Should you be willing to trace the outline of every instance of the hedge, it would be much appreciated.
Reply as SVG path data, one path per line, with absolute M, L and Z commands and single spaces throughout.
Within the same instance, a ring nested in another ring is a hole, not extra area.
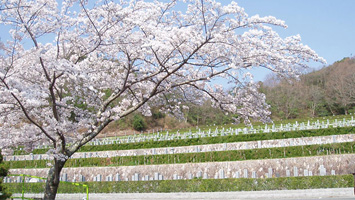
M 354 180 L 352 175 L 336 175 L 334 176 L 319 176 L 297 177 L 286 177 L 259 179 L 246 178 L 214 179 L 202 179 L 180 180 L 145 181 L 130 181 L 108 182 L 85 182 L 89 187 L 89 193 L 150 193 L 155 192 L 159 193 L 180 192 L 200 192 L 235 191 L 249 191 L 272 190 L 286 190 L 305 189 L 328 188 L 339 188 L 354 187 Z M 61 193 L 85 193 L 84 189 L 79 187 L 74 187 L 67 184 L 60 184 L 58 192 Z M 41 193 L 44 189 L 44 183 L 26 183 L 26 193 Z M 20 193 L 22 185 L 19 183 L 7 183 L 7 184 L 13 193 Z
M 235 161 L 248 160 L 270 159 L 279 158 L 299 157 L 308 156 L 328 155 L 333 154 L 347 154 L 352 153 L 355 148 L 355 142 L 348 142 L 346 143 L 338 143 L 318 145 L 294 146 L 288 147 L 268 148 L 224 151 L 217 151 L 193 153 L 170 154 L 154 155 L 129 156 L 100 158 L 86 158 L 70 159 L 66 162 L 65 167 L 86 167 L 109 166 L 122 166 L 164 164 L 188 163 L 209 162 Z M 54 161 L 44 160 L 27 160 L 23 161 L 8 161 L 4 162 L 4 165 L 10 168 L 44 168 L 48 167 L 47 163 Z

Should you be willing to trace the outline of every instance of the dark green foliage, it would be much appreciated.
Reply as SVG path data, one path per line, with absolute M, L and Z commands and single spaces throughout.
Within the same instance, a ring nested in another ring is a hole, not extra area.
M 154 119 L 160 119 L 165 117 L 165 114 L 159 111 L 156 111 L 152 113 L 153 120 Z
M 3 182 L 3 178 L 8 174 L 8 172 L 7 168 L 3 166 L 2 161 L 3 163 L 3 158 L 1 154 L 1 149 L 0 151 L 0 200 L 4 200 L 10 197 L 11 195 L 12 194 L 8 192 L 8 187 L 5 187 L 3 183 L 1 182 Z
M 244 150 L 220 151 L 193 153 L 172 154 L 152 155 L 130 156 L 103 158 L 70 159 L 66 162 L 65 167 L 85 167 L 108 166 L 123 166 L 159 164 L 189 163 L 206 162 L 240 161 L 241 160 L 252 160 L 296 157 L 311 156 L 352 153 L 355 148 L 355 142 L 349 142 L 347 143 L 337 143 L 321 145 L 315 145 L 297 146 L 273 148 L 250 149 Z M 46 163 L 52 161 L 34 160 L 30 160 L 26 161 L 9 161 L 4 163 L 11 168 L 36 168 L 43 168 L 48 167 Z
M 352 175 L 338 175 L 334 176 L 319 176 L 297 177 L 287 177 L 260 179 L 243 178 L 235 179 L 203 179 L 181 180 L 146 181 L 132 181 L 110 182 L 85 182 L 89 187 L 90 193 L 149 193 L 155 192 L 159 193 L 166 192 L 211 192 L 234 191 L 249 191 L 272 190 L 284 190 L 305 189 L 328 188 L 340 188 L 353 187 L 354 183 Z M 58 193 L 84 193 L 84 191 L 78 187 L 73 187 L 66 184 L 61 184 Z M 42 192 L 44 183 L 28 183 L 26 187 L 31 188 L 30 192 L 37 193 Z M 9 183 L 9 187 L 13 193 L 21 191 L 21 184 L 17 183 Z
M 147 125 L 145 122 L 143 117 L 139 115 L 135 115 L 133 119 L 133 123 L 132 124 L 134 129 L 138 131 L 142 131 L 146 129 Z

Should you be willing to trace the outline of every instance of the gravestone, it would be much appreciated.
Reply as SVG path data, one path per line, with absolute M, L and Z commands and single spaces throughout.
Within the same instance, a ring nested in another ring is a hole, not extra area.
M 188 173 L 187 176 L 188 179 L 193 179 L 193 175 L 190 173 Z
M 198 171 L 196 175 L 197 178 L 201 178 L 202 176 L 202 172 L 200 171 Z
M 320 176 L 325 176 L 326 174 L 326 168 L 324 168 L 324 165 L 320 165 L 319 170 L 320 172 Z
M 173 174 L 173 180 L 177 180 L 178 179 L 178 175 L 177 174 Z
M 235 178 L 240 178 L 240 174 L 238 170 L 235 175 Z
M 219 177 L 218 178 L 218 174 L 217 172 L 214 176 L 214 179 L 218 179 Z
M 199 146 L 195 146 L 195 152 L 200 152 L 200 150 Z
M 68 182 L 66 181 L 68 181 L 68 177 L 67 173 L 63 173 L 63 176 L 62 181 Z
M 115 179 L 116 181 L 120 181 L 121 179 L 120 174 L 117 173 L 115 176 Z
M 83 175 L 79 175 L 79 182 L 85 182 L 86 180 L 84 176 Z
M 252 178 L 256 178 L 256 172 L 254 171 L 252 171 Z
M 264 129 L 264 133 L 268 133 L 269 131 L 267 124 L 266 124 Z
M 286 170 L 286 177 L 290 177 L 290 170 Z
M 248 134 L 248 129 L 246 128 L 243 129 L 243 134 Z
M 332 135 L 333 144 L 334 143 L 338 142 L 337 141 L 337 136 L 336 135 Z
M 208 179 L 208 174 L 205 172 L 203 175 L 203 179 Z
M 102 176 L 103 175 L 99 174 L 97 176 L 97 181 L 100 182 L 102 181 Z
M 154 180 L 159 180 L 159 174 L 160 173 L 156 172 L 154 174 Z
M 261 141 L 257 141 L 258 148 L 262 148 L 262 146 Z
M 219 172 L 219 177 L 220 179 L 224 179 L 225 178 L 225 174 L 223 169 L 220 169 Z
M 106 177 L 106 181 L 113 181 L 112 174 L 111 174 L 107 176 Z
M 163 180 L 163 175 L 159 174 L 159 180 Z
M 273 171 L 272 168 L 268 168 L 268 174 L 271 179 L 273 175 Z
M 335 172 L 335 170 L 331 170 L 331 175 L 336 175 Z
M 139 173 L 135 173 L 134 176 L 135 181 L 139 181 L 140 177 Z
M 145 175 L 145 179 L 144 177 L 145 181 L 147 181 L 149 180 L 149 175 Z
M 30 178 L 28 182 L 31 183 L 39 183 L 40 181 L 40 179 L 36 178 Z
M 307 169 L 304 169 L 304 176 L 308 176 L 309 174 Z
M 283 141 L 281 141 L 280 144 L 281 147 L 285 147 L 285 142 Z
M 243 173 L 244 178 L 248 178 L 248 170 L 246 169 L 244 169 L 244 175 Z
M 296 167 L 294 167 L 294 176 L 297 177 L 298 175 L 298 168 Z

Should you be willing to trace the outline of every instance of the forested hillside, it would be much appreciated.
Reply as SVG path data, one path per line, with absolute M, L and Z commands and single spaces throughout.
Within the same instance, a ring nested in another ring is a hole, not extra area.
M 344 59 L 321 69 L 301 76 L 298 80 L 282 78 L 270 75 L 266 80 L 260 83 L 260 90 L 266 94 L 267 103 L 271 106 L 272 120 L 317 117 L 354 113 L 355 109 L 355 58 L 344 58 Z M 200 97 L 189 94 L 177 94 L 172 97 L 167 97 L 167 103 L 171 104 L 171 107 L 177 107 L 176 102 L 170 99 L 174 99 L 187 105 L 185 109 L 178 109 L 172 112 L 161 112 L 158 108 L 152 109 L 152 117 L 144 117 L 139 114 L 132 115 L 123 120 L 114 123 L 106 130 L 111 131 L 119 129 L 134 129 L 138 131 L 142 131 L 152 129 L 160 129 L 183 128 L 194 126 L 209 125 L 217 125 L 228 124 L 234 122 L 233 115 L 227 114 L 218 109 L 212 107 L 210 101 L 206 101 L 199 104 L 192 103 L 186 99 L 199 99 Z
M 266 94 L 267 102 L 271 105 L 272 117 L 274 119 L 285 119 L 307 117 L 315 117 L 353 113 L 355 109 L 355 58 L 344 58 L 344 59 L 320 70 L 306 74 L 300 77 L 300 80 L 294 80 L 284 79 L 273 76 L 268 77 L 261 85 L 261 90 Z

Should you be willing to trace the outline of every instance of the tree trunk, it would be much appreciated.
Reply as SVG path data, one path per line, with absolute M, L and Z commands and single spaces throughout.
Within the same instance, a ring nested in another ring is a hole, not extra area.
M 51 167 L 48 173 L 45 191 L 44 196 L 44 200 L 55 200 L 60 181 L 60 173 L 64 165 L 67 160 L 63 160 L 65 161 L 55 159 L 54 162 L 54 166 Z

